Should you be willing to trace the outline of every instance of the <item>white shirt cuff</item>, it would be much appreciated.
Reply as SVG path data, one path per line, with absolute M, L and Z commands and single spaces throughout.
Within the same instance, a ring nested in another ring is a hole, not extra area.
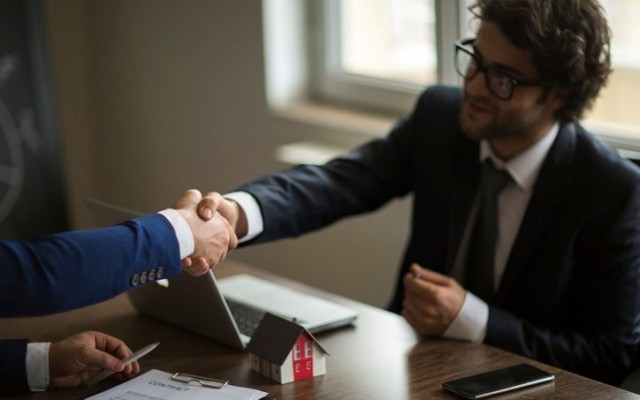
M 463 304 L 458 314 L 452 323 L 443 334 L 443 337 L 480 343 L 484 341 L 488 322 L 489 307 L 486 303 L 470 292 L 467 291 Z
M 167 219 L 174 229 L 179 244 L 180 258 L 181 260 L 193 254 L 195 247 L 194 237 L 186 220 L 179 212 L 173 209 L 167 209 L 159 212 L 162 215 Z
M 235 201 L 244 211 L 247 221 L 247 233 L 243 238 L 238 238 L 240 243 L 246 242 L 252 239 L 264 231 L 263 224 L 263 219 L 260 208 L 255 198 L 248 193 L 239 191 L 237 192 L 233 192 L 223 195 L 224 198 Z
M 49 384 L 49 348 L 51 343 L 27 343 L 26 362 L 26 371 L 28 384 L 31 391 L 42 391 L 46 390 Z

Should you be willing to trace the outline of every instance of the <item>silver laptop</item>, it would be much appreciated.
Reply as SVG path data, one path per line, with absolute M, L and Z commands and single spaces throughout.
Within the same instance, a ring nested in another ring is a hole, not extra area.
M 204 336 L 237 349 L 244 349 L 265 312 L 277 315 L 300 324 L 313 333 L 317 333 L 351 324 L 357 318 L 357 314 L 353 309 L 255 276 L 243 274 L 235 275 L 217 280 L 211 270 L 203 276 L 195 277 L 183 273 L 168 280 L 163 280 L 129 291 L 128 295 L 133 305 L 142 313 Z M 137 217 L 140 213 L 87 197 L 84 204 L 96 226 L 107 226 Z

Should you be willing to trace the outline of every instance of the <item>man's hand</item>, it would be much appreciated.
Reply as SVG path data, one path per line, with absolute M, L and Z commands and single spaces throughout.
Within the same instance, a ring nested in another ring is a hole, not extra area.
M 415 263 L 410 266 L 411 272 L 405 275 L 403 282 L 405 286 L 405 295 L 402 314 L 409 323 L 422 335 L 439 336 L 443 334 L 458 314 L 464 301 L 466 291 L 455 279 L 421 267 Z
M 75 335 L 61 341 L 51 344 L 49 350 L 49 371 L 51 388 L 68 388 L 80 386 L 102 370 L 110 370 L 118 373 L 116 377 L 122 379 L 129 378 L 139 373 L 140 367 L 138 363 L 134 362 L 124 366 L 120 360 L 129 356 L 133 353 L 121 340 L 103 333 L 90 331 Z
M 221 214 L 229 223 L 238 237 L 241 238 L 247 234 L 247 221 L 245 213 L 239 205 L 235 202 L 224 198 L 217 192 L 211 192 L 204 196 L 198 205 L 198 215 L 204 220 L 208 220 L 217 213 Z
M 237 247 L 238 240 L 233 228 L 227 220 L 219 212 L 214 212 L 208 220 L 204 220 L 200 218 L 197 212 L 197 208 L 202 199 L 202 194 L 198 191 L 193 189 L 185 192 L 183 196 L 175 202 L 173 206 L 185 219 L 189 225 L 194 238 L 195 247 L 194 252 L 190 257 L 182 261 L 183 270 L 194 276 L 202 275 L 211 267 L 215 266 L 227 256 L 227 254 Z

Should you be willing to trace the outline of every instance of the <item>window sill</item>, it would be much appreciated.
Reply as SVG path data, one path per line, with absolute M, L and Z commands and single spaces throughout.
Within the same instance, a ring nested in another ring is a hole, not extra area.
M 316 141 L 301 141 L 280 146 L 276 149 L 275 156 L 278 161 L 291 165 L 304 164 L 320 164 L 348 151 L 357 143 L 376 137 L 387 134 L 399 118 L 394 116 L 355 111 L 346 108 L 309 101 L 297 101 L 289 103 L 285 106 L 272 107 L 272 113 L 277 117 L 346 133 L 349 137 L 340 142 L 349 144 L 335 144 L 321 138 Z M 582 123 L 588 131 L 593 133 L 607 144 L 617 149 L 625 156 L 633 158 L 640 158 L 640 132 L 636 127 L 613 124 L 594 120 L 587 120 Z
M 273 107 L 272 111 L 276 116 L 295 121 L 347 132 L 361 138 L 369 138 L 383 135 L 388 132 L 397 119 L 397 117 L 388 116 L 370 113 L 354 111 L 346 108 L 308 101 L 296 101 L 283 106 Z
M 387 133 L 395 122 L 398 117 L 383 116 L 370 113 L 359 112 L 340 107 L 307 101 L 296 101 L 283 106 L 271 108 L 272 113 L 277 117 L 344 133 L 349 137 L 342 137 L 339 144 L 331 143 L 329 136 L 325 139 L 319 138 L 315 141 L 301 141 L 278 146 L 275 151 L 275 159 L 280 162 L 291 165 L 308 164 L 322 164 L 350 150 L 356 144 Z
M 604 142 L 620 151 L 623 155 L 637 157 L 640 152 L 640 128 L 633 126 L 616 124 L 593 120 L 586 120 L 583 124 L 586 129 L 592 132 Z

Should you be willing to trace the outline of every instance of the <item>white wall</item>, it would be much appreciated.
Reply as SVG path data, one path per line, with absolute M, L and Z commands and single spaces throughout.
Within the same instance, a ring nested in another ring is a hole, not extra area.
M 353 144 L 363 141 L 363 137 L 320 125 L 285 119 L 271 113 L 265 99 L 264 86 L 261 2 L 256 0 L 45 0 L 56 98 L 66 169 L 69 199 L 74 226 L 80 228 L 90 226 L 81 204 L 83 196 L 92 196 L 143 211 L 152 211 L 166 207 L 186 189 L 193 187 L 205 191 L 229 191 L 248 179 L 286 167 L 273 159 L 273 152 L 278 145 L 303 140 L 326 140 L 330 143 Z M 383 306 L 390 296 L 408 228 L 408 204 L 404 202 L 394 204 L 373 216 L 353 218 L 303 238 L 237 250 L 233 258 L 375 305 Z

